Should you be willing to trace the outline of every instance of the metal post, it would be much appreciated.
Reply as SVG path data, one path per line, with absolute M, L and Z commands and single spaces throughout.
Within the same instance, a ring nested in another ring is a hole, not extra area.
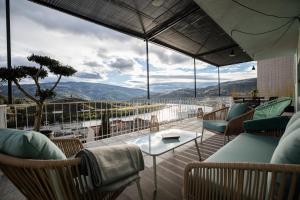
M 150 99 L 150 93 L 149 78 L 149 55 L 148 44 L 148 40 L 146 40 L 146 58 L 147 72 L 147 99 Z
M 217 66 L 218 70 L 218 94 L 220 98 L 221 94 L 221 92 L 220 89 L 221 91 L 220 84 L 220 75 L 219 66 Z
M 6 0 L 6 29 L 7 51 L 7 68 L 11 68 L 11 46 L 10 23 L 10 0 Z M 12 104 L 12 83 L 9 79 L 8 84 L 8 103 L 11 104 Z
M 196 83 L 197 85 L 196 78 L 196 60 L 194 57 L 194 97 L 197 98 L 197 86 Z

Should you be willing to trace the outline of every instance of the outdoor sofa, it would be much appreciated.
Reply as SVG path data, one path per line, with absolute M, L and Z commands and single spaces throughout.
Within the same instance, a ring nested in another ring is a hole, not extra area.
M 244 123 L 245 131 L 232 140 L 203 162 L 197 162 L 188 164 L 185 169 L 184 180 L 184 199 L 188 200 L 203 199 L 300 199 L 300 112 L 297 112 L 291 119 L 287 116 L 282 116 L 264 119 L 249 120 Z

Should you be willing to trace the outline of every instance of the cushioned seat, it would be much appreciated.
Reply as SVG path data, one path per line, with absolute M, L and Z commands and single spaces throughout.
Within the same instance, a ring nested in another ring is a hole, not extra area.
M 278 144 L 279 140 L 278 138 L 267 136 L 263 136 L 246 133 L 242 133 L 237 137 L 214 154 L 205 161 L 210 162 L 249 162 L 270 163 L 273 153 Z
M 222 120 L 203 120 L 203 127 L 207 128 L 206 129 L 214 131 L 218 133 L 224 133 L 227 125 L 228 125 L 228 121 Z

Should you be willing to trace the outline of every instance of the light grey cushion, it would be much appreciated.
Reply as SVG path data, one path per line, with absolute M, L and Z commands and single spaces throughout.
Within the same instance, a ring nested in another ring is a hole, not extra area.
M 280 142 L 276 148 L 272 157 L 271 162 L 271 163 L 278 164 L 300 164 L 300 128 L 296 129 L 290 133 L 282 140 Z

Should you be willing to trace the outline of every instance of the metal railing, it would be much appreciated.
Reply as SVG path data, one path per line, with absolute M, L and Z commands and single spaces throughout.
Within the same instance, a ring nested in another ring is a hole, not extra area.
M 138 100 L 126 102 L 102 101 L 63 102 L 46 103 L 43 109 L 42 124 L 42 129 L 52 130 L 55 137 L 79 137 L 82 141 L 87 142 L 147 129 L 151 126 L 151 117 L 154 117 L 161 125 L 197 116 L 198 108 L 202 108 L 203 112 L 208 112 L 222 104 L 231 104 L 231 97 L 223 97 L 221 98 L 214 98 L 196 99 L 192 98 L 180 99 L 165 99 L 143 100 Z M 34 115 L 36 108 L 35 104 L 15 104 L 6 106 L 7 127 L 21 129 L 29 130 L 33 128 L 34 120 Z

